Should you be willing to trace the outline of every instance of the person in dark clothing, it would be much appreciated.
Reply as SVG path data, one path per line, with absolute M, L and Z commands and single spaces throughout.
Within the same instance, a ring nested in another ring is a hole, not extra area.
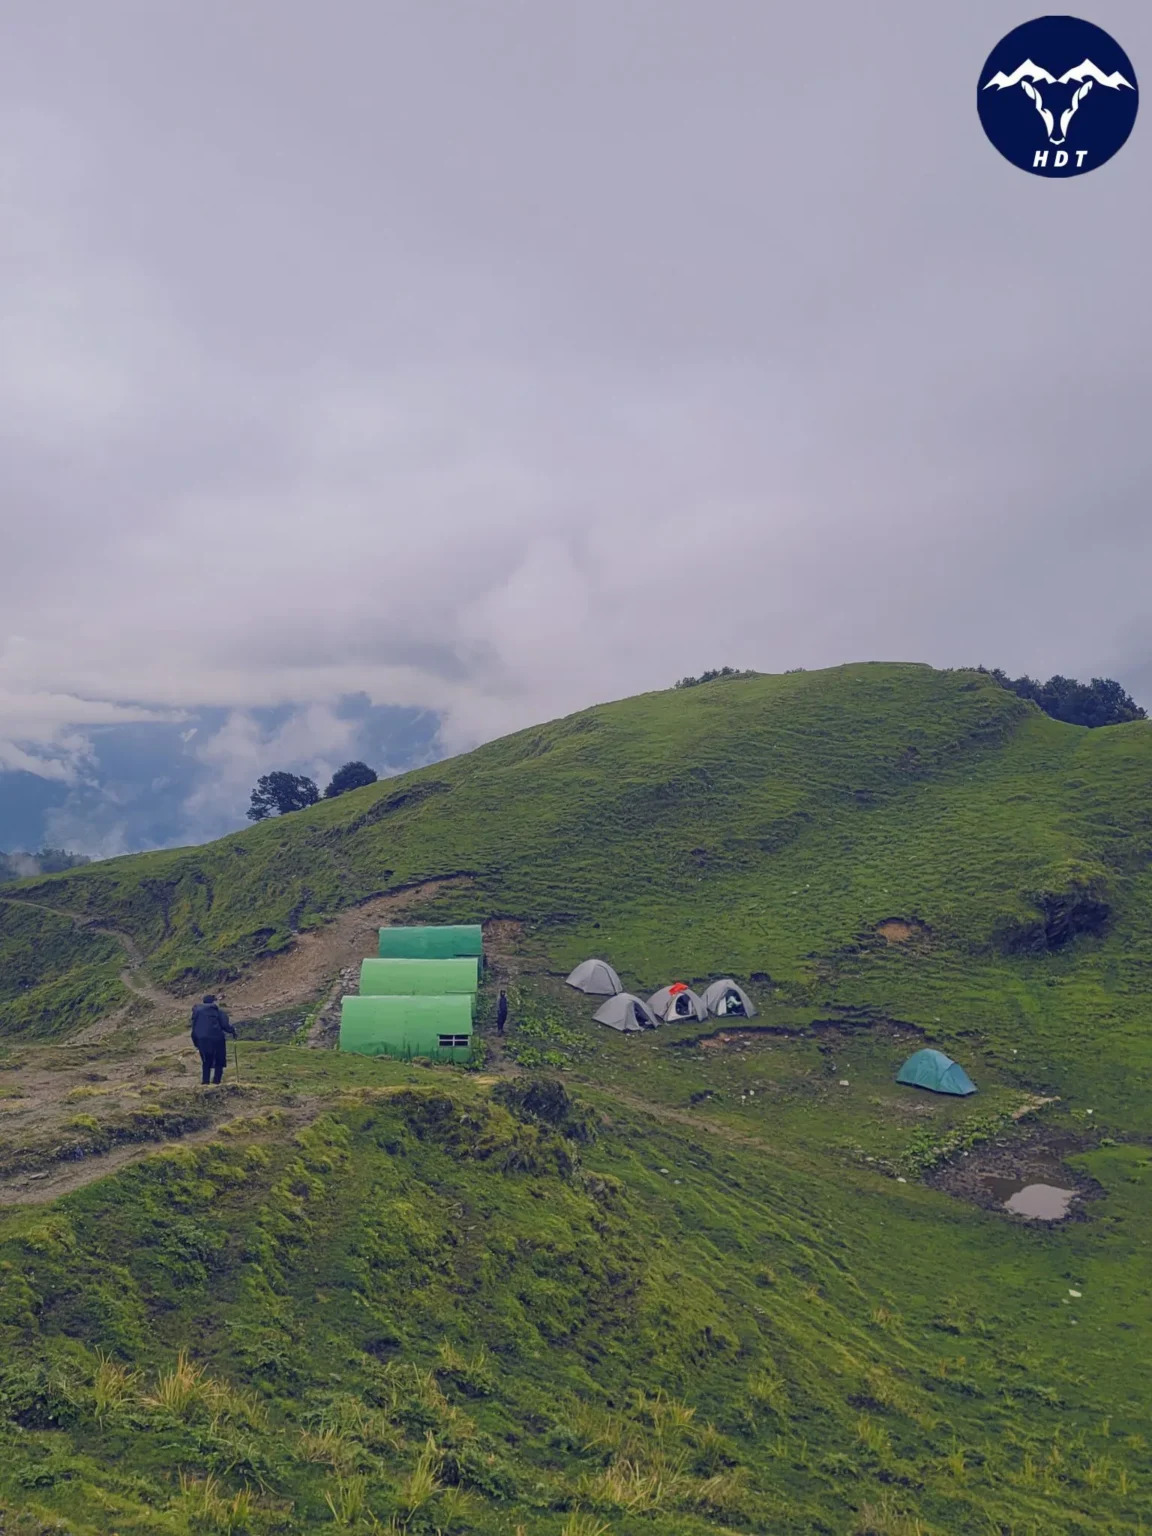
M 499 1035 L 503 1035 L 505 1031 L 505 1026 L 508 1014 L 508 1001 L 505 993 L 502 989 L 499 994 L 496 1019 L 497 1031 Z
M 213 995 L 209 994 L 193 1007 L 191 1037 L 199 1052 L 202 1064 L 202 1085 L 220 1084 L 227 1061 L 226 1036 L 237 1037 L 228 1017 Z

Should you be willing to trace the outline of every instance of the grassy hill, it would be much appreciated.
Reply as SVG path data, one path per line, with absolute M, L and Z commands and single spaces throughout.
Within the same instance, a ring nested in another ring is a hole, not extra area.
M 677 1536 L 702 1530 L 856 1533 L 1133 1532 L 1152 1520 L 1146 1370 L 1152 1327 L 1146 1279 L 1152 1215 L 1150 983 L 1152 724 L 1089 731 L 1058 723 L 978 673 L 863 664 L 817 673 L 726 679 L 595 708 L 207 846 L 125 858 L 6 888 L 0 904 L 0 1096 L 53 1063 L 113 1080 L 136 1047 L 66 1045 L 95 1019 L 138 1006 L 122 980 L 125 939 L 143 957 L 152 985 L 182 993 L 245 975 L 359 902 L 421 887 L 423 916 L 490 923 L 498 978 L 513 992 L 513 1060 L 560 1074 L 577 1104 L 552 1121 L 484 1074 L 360 1061 L 277 1041 L 273 1019 L 216 1122 L 171 1065 L 141 1102 L 104 1114 L 99 1089 L 44 1143 L 43 1158 L 91 1154 L 178 1125 L 200 1136 L 50 1203 L 0 1209 L 0 1501 L 76 1532 L 311 1529 Z M 628 1039 L 599 1028 L 559 978 L 590 952 L 611 960 L 634 989 L 733 974 L 758 998 L 763 1029 L 725 1042 L 698 1025 Z M 1007 1218 L 974 1188 L 966 1158 L 997 1167 L 1053 1165 L 1083 1193 L 1077 1218 L 1050 1229 Z M 898 1061 L 925 1040 L 961 1058 L 982 1090 L 970 1101 L 934 1100 L 893 1087 Z M 33 1155 L 6 1134 L 0 1098 L 0 1170 Z

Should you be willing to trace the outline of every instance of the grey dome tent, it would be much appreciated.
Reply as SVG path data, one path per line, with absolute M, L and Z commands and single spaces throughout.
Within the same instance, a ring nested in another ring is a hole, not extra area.
M 566 979 L 568 985 L 587 994 L 614 995 L 623 992 L 622 984 L 616 971 L 605 961 L 598 959 L 589 959 L 577 966 Z
M 896 1081 L 902 1084 L 921 1087 L 940 1093 L 959 1096 L 965 1096 L 978 1091 L 962 1067 L 937 1049 L 923 1049 L 916 1052 L 906 1060 L 897 1075 Z
M 656 1027 L 657 1022 L 646 1002 L 630 993 L 622 992 L 607 1000 L 594 1015 L 595 1021 L 623 1032 L 631 1032 Z
M 702 1000 L 708 1012 L 716 1016 L 734 1016 L 751 1018 L 757 1014 L 757 1010 L 746 992 L 730 979 L 724 978 L 710 984 L 703 994 Z
M 649 998 L 648 1005 L 657 1020 L 664 1022 L 685 1022 L 692 1019 L 703 1020 L 707 1019 L 707 1010 L 701 998 L 682 984 L 673 984 L 659 990 Z

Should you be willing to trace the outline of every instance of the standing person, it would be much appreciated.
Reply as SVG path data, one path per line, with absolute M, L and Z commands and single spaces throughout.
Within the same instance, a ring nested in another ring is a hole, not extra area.
M 505 1030 L 505 1026 L 508 1014 L 508 1003 L 505 991 L 501 990 L 499 994 L 496 1017 L 497 1033 L 503 1037 Z
M 226 1035 L 235 1036 L 235 1031 L 229 1019 L 212 994 L 208 994 L 193 1008 L 192 1017 L 191 1038 L 200 1054 L 202 1065 L 202 1085 L 220 1085 L 223 1071 L 227 1063 Z

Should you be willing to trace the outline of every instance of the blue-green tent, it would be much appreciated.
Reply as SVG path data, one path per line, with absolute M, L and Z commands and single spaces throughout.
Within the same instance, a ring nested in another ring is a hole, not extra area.
M 895 1079 L 898 1083 L 926 1088 L 936 1092 L 964 1097 L 978 1090 L 962 1067 L 938 1050 L 923 1049 L 916 1052 L 905 1061 Z

